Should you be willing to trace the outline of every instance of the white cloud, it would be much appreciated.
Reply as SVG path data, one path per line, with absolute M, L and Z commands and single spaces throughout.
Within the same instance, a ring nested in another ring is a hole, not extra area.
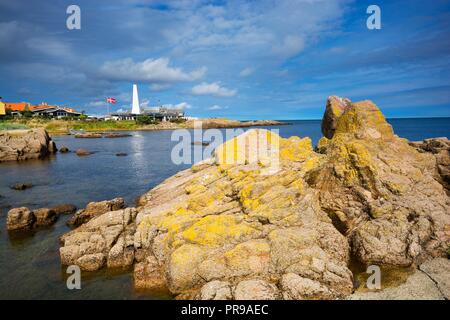
M 223 107 L 219 105 L 214 105 L 210 107 L 209 106 L 208 110 L 219 110 L 228 109 L 228 107 L 227 106 Z
M 237 94 L 237 90 L 231 89 L 225 88 L 227 87 L 222 87 L 219 82 L 209 83 L 204 82 L 198 85 L 197 85 L 192 88 L 191 93 L 194 95 L 211 95 L 219 97 L 231 97 L 236 95 Z
M 192 109 L 193 107 L 189 103 L 185 102 L 180 102 L 182 103 L 174 104 L 165 104 L 162 106 L 168 108 L 181 109 Z
M 203 77 L 207 70 L 205 66 L 187 73 L 180 68 L 176 68 L 169 66 L 170 61 L 168 58 L 148 59 L 141 62 L 135 62 L 130 58 L 117 60 L 105 62 L 101 67 L 99 71 L 100 75 L 110 80 L 114 80 L 136 82 L 172 83 L 174 82 L 189 81 L 197 80 Z
M 155 84 L 157 83 L 150 85 L 150 91 L 155 92 L 159 92 L 164 91 L 170 88 L 171 86 L 172 85 L 167 83 L 163 84 Z
M 93 101 L 86 104 L 85 106 L 88 107 L 105 107 L 107 105 L 106 100 L 96 100 L 98 101 Z
M 254 73 L 254 69 L 250 67 L 246 67 L 248 68 L 245 68 L 241 71 L 239 75 L 242 77 L 246 77 L 249 76 Z
M 284 37 L 283 41 L 280 43 L 272 47 L 272 50 L 275 54 L 285 58 L 289 58 L 294 56 L 301 52 L 304 48 L 305 46 L 305 42 L 303 38 L 299 36 L 287 35 L 289 36 Z

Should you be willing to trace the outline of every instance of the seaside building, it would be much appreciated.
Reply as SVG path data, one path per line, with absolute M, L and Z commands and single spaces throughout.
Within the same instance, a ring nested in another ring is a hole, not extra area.
M 57 118 L 59 119 L 69 117 L 80 117 L 81 113 L 71 108 L 48 105 L 48 104 L 44 102 L 38 105 L 31 105 L 30 103 L 24 102 L 15 103 L 11 102 L 5 102 L 4 104 L 6 110 L 10 110 L 13 116 L 22 117 L 23 112 L 30 111 L 32 114 L 32 116 L 37 116 L 53 118 Z

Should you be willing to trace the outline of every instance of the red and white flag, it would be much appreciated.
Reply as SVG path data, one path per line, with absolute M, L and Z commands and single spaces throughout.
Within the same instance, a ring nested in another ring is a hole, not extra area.
M 114 104 L 116 103 L 116 99 L 112 97 L 109 97 L 106 99 L 107 103 Z

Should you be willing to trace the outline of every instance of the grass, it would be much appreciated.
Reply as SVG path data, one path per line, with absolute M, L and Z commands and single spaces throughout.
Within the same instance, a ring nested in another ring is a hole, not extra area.
M 112 120 L 104 121 L 91 121 L 68 119 L 46 119 L 45 118 L 18 118 L 10 120 L 6 120 L 0 121 L 0 130 L 4 130 L 28 128 L 43 128 L 52 134 L 64 134 L 68 133 L 70 129 L 77 130 L 83 130 L 87 132 L 119 131 L 132 130 L 159 130 L 166 129 L 193 128 L 194 120 L 182 121 L 151 123 L 146 124 L 141 121 L 137 122 L 133 120 L 116 121 Z M 217 119 L 202 119 L 203 129 L 214 128 L 226 128 L 246 126 L 251 123 L 243 123 L 237 120 Z
M 12 130 L 21 129 L 25 129 L 29 128 L 27 126 L 23 124 L 11 123 L 5 121 L 1 121 L 0 124 L 0 130 Z

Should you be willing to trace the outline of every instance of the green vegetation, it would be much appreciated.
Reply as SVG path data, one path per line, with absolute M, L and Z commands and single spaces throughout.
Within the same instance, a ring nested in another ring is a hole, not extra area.
M 22 124 L 10 123 L 6 121 L 0 121 L 0 130 L 10 130 L 21 129 L 25 129 L 29 128 L 27 126 Z
M 157 124 L 161 122 L 160 121 L 155 119 L 152 117 L 146 115 L 142 115 L 137 117 L 136 122 L 141 125 Z

